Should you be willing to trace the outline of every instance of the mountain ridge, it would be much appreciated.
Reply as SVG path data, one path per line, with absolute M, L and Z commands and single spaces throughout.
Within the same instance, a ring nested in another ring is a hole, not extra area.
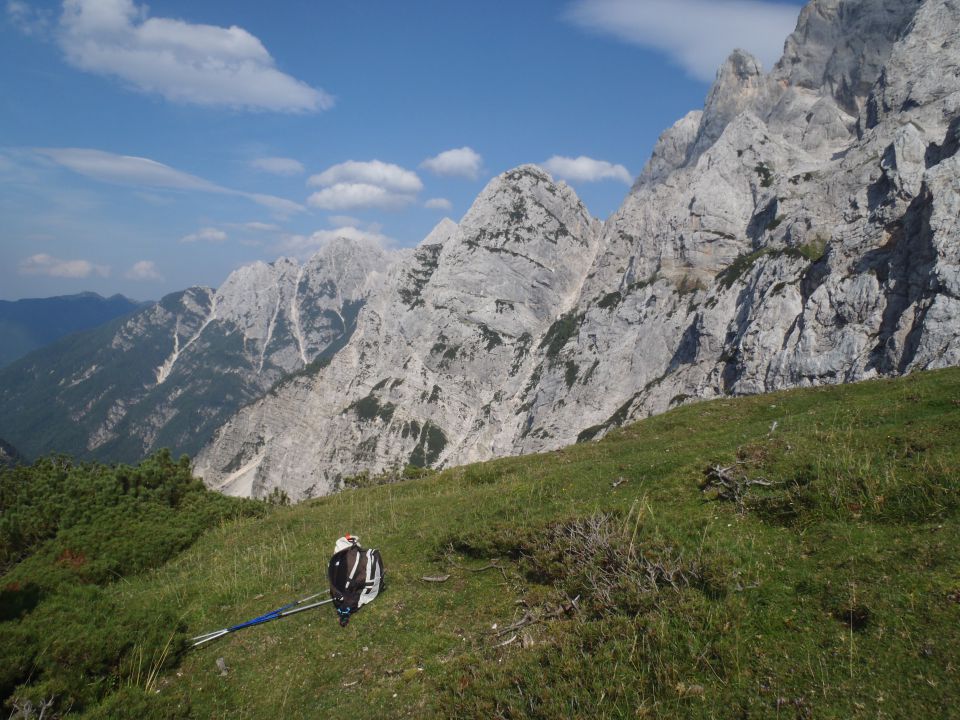
M 288 258 L 241 267 L 229 276 L 218 290 L 196 287 L 172 294 L 126 319 L 120 319 L 88 333 L 69 337 L 50 349 L 29 355 L 0 372 L 0 431 L 29 458 L 55 451 L 111 461 L 134 461 L 164 446 L 178 453 L 194 453 L 216 425 L 245 404 L 262 395 L 284 377 L 307 366 L 347 332 L 350 317 L 362 305 L 381 268 L 389 264 L 389 257 L 374 243 L 334 239 L 302 265 Z
M 45 298 L 25 298 L 13 301 L 0 300 L 0 334 L 4 339 L 0 352 L 0 367 L 5 366 L 31 352 L 47 345 L 64 336 L 96 327 L 117 317 L 128 314 L 149 304 L 127 298 L 119 293 L 106 298 L 94 292 L 87 291 L 70 295 L 64 295 Z
M 342 367 L 335 362 L 315 379 L 250 406 L 221 428 L 197 458 L 195 468 L 211 485 L 225 489 L 223 467 L 244 467 L 243 491 L 259 494 L 281 486 L 295 497 L 333 488 L 336 477 L 407 463 L 443 466 L 510 454 L 537 452 L 601 436 L 611 428 L 689 400 L 867 378 L 959 363 L 956 293 L 956 188 L 955 121 L 960 103 L 956 78 L 940 74 L 943 59 L 955 65 L 960 52 L 947 29 L 960 27 L 960 7 L 945 0 L 899 3 L 882 0 L 816 0 L 804 7 L 781 61 L 766 75 L 746 52 L 736 50 L 720 69 L 702 111 L 690 113 L 665 132 L 623 205 L 598 231 L 593 258 L 564 258 L 579 274 L 575 296 L 552 306 L 552 325 L 533 325 L 520 367 L 524 387 L 514 391 L 510 371 L 495 364 L 455 365 L 464 329 L 482 319 L 498 291 L 471 292 L 468 280 L 489 270 L 486 254 L 462 272 L 464 281 L 444 284 L 425 266 L 450 256 L 444 245 L 431 260 L 422 246 L 417 299 L 426 314 L 455 308 L 461 326 L 452 332 L 439 325 L 434 340 L 395 357 L 395 366 L 413 371 L 392 374 L 373 358 L 405 338 L 367 334 L 364 311 Z M 497 213 L 487 212 L 485 190 L 466 215 L 487 223 L 473 228 L 479 240 L 533 228 L 525 211 L 536 204 L 530 195 Z M 425 377 L 420 366 L 434 346 L 454 370 L 419 391 L 438 399 L 432 406 L 391 385 Z M 525 262 L 552 241 L 542 232 L 495 249 Z M 425 452 L 422 433 L 429 422 L 439 452 Z M 499 393 L 480 390 L 490 373 L 499 373 Z M 501 183 L 535 169 L 518 168 L 494 179 Z M 948 35 L 936 52 L 926 38 Z M 369 417 L 351 411 L 351 403 L 362 403 Z M 396 301 L 386 315 L 409 312 Z M 490 356 L 504 352 L 491 336 Z M 256 458 L 240 450 L 253 442 Z M 525 276 L 520 285 L 532 289 L 536 282 Z M 409 441 L 414 421 L 419 444 Z M 329 447 L 323 458 L 312 449 Z M 544 173 L 543 186 L 556 187 Z

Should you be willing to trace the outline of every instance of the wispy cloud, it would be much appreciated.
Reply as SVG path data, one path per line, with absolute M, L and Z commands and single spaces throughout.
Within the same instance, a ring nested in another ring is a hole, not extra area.
M 277 232 L 281 229 L 278 225 L 271 223 L 266 223 L 258 221 L 253 221 L 236 225 L 236 226 L 249 231 L 256 232 L 263 232 L 267 233 L 272 232 Z
M 291 158 L 279 157 L 263 157 L 252 160 L 251 165 L 256 169 L 273 174 L 283 176 L 293 176 L 303 174 L 305 171 L 303 164 L 296 160 Z
M 467 145 L 460 148 L 444 151 L 434 157 L 425 159 L 420 166 L 440 176 L 459 176 L 474 179 L 478 179 L 482 166 L 482 156 Z
M 335 211 L 369 208 L 395 209 L 413 202 L 417 193 L 423 188 L 422 182 L 415 172 L 394 164 L 374 161 L 349 161 L 332 166 L 323 172 L 309 177 L 308 185 L 323 187 L 308 198 L 308 204 L 321 209 Z
M 448 211 L 452 209 L 452 204 L 447 198 L 431 198 L 424 203 L 424 207 L 428 209 L 435 209 Z
M 110 273 L 109 266 L 95 264 L 87 260 L 80 259 L 70 260 L 61 259 L 47 254 L 36 254 L 22 260 L 19 265 L 19 273 L 25 275 L 40 275 L 63 278 L 85 278 L 95 275 L 106 278 Z
M 346 226 L 333 229 L 316 231 L 309 235 L 292 234 L 285 236 L 279 245 L 278 250 L 286 254 L 293 255 L 302 259 L 312 255 L 332 240 L 345 239 L 360 241 L 374 242 L 387 249 L 395 245 L 395 240 L 383 234 L 376 227 L 366 230 L 351 226 Z
M 208 227 L 203 228 L 198 231 L 184 236 L 179 239 L 181 243 L 207 242 L 214 243 L 220 243 L 225 242 L 228 238 L 227 233 L 222 230 L 215 228 Z
M 555 155 L 541 164 L 548 172 L 557 177 L 576 182 L 595 182 L 610 179 L 617 180 L 629 185 L 632 181 L 631 175 L 625 166 L 583 156 L 573 158 Z
M 100 181 L 132 186 L 203 192 L 243 197 L 281 214 L 290 214 L 304 210 L 303 206 L 292 201 L 274 196 L 231 189 L 147 158 L 121 155 L 92 149 L 78 148 L 38 148 L 34 152 L 56 163 L 77 173 Z
M 127 279 L 138 280 L 162 280 L 163 278 L 153 261 L 142 260 L 137 262 L 130 268 L 126 271 L 125 276 Z
M 19 0 L 9 0 L 6 4 L 6 12 L 9 22 L 22 33 L 29 36 L 44 34 L 50 29 L 52 14 L 50 10 L 33 7 Z
M 68 62 L 85 71 L 116 77 L 140 91 L 161 96 L 172 101 L 198 105 L 287 112 L 312 112 L 333 106 L 333 97 L 278 70 L 272 57 L 258 38 L 238 26 L 222 27 L 149 16 L 148 7 L 129 0 L 64 0 L 58 38 Z
M 785 39 L 794 29 L 800 9 L 798 5 L 758 0 L 577 0 L 567 7 L 566 18 L 582 27 L 663 52 L 695 78 L 708 82 L 714 78 L 716 71 L 733 49 L 742 48 L 752 53 L 769 69 L 782 53 Z

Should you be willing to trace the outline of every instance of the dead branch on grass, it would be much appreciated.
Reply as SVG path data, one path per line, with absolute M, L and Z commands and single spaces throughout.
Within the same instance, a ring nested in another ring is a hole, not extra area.
M 717 499 L 734 502 L 740 514 L 744 514 L 746 510 L 746 499 L 753 487 L 772 487 L 778 484 L 761 477 L 751 479 L 741 467 L 748 463 L 742 461 L 738 461 L 726 467 L 719 464 L 707 468 L 705 472 L 706 478 L 700 489 L 705 492 L 714 492 Z

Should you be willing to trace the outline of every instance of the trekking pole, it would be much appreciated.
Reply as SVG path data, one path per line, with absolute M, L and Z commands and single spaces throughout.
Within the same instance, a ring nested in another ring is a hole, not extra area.
M 318 593 L 298 600 L 242 623 L 222 629 L 216 630 L 191 638 L 191 647 L 196 647 L 238 630 L 255 625 L 261 624 L 333 602 L 332 599 L 306 604 L 325 593 Z

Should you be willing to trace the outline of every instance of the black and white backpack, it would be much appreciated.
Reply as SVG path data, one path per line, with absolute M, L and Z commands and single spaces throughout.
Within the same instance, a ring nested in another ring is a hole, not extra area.
M 334 553 L 329 563 L 328 574 L 331 597 L 337 612 L 341 626 L 346 626 L 352 614 L 357 612 L 361 607 L 373 601 L 383 588 L 384 569 L 379 551 L 375 549 L 363 549 L 359 543 L 359 538 L 347 534 L 336 541 Z

